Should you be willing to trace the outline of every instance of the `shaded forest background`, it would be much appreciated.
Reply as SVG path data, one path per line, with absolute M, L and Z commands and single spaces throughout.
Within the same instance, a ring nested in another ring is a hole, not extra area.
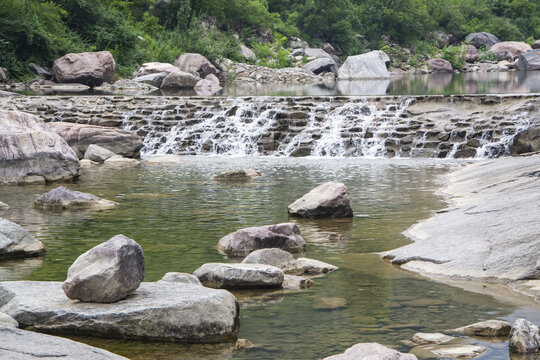
M 172 62 L 182 52 L 197 52 L 212 60 L 224 57 L 240 61 L 239 45 L 242 41 L 259 53 L 285 44 L 289 37 L 300 37 L 314 46 L 328 42 L 341 50 L 344 55 L 358 54 L 368 49 L 381 49 L 390 41 L 418 51 L 428 48 L 434 43 L 433 31 L 440 30 L 453 35 L 460 41 L 470 32 L 487 31 L 506 41 L 529 41 L 540 38 L 540 2 L 536 0 L 130 0 L 1 0 L 0 13 L 0 66 L 7 68 L 13 78 L 23 78 L 29 74 L 27 63 L 31 62 L 50 67 L 55 59 L 69 52 L 108 50 L 112 52 L 117 62 L 117 72 L 127 76 L 142 63 L 151 61 Z

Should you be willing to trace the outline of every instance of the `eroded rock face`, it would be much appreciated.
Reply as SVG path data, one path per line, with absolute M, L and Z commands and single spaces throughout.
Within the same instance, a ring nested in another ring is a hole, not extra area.
M 102 51 L 98 52 L 68 53 L 54 62 L 52 70 L 57 82 L 62 83 L 78 83 L 87 85 L 92 87 L 100 85 L 105 82 L 112 82 L 115 71 L 115 61 L 111 53 L 107 51 Z
M 530 50 L 522 53 L 517 62 L 515 66 L 516 70 L 527 71 L 540 70 L 540 50 L 536 49 L 537 50 Z
M 522 42 L 508 41 L 506 42 L 500 42 L 493 45 L 489 50 L 489 52 L 494 53 L 505 51 L 511 52 L 513 59 L 517 59 L 521 54 L 529 50 L 532 50 L 532 48 L 529 44 Z
M 45 253 L 45 248 L 43 244 L 32 236 L 27 230 L 16 224 L 6 219 L 0 218 L 0 259 L 9 259 L 29 257 L 34 257 L 42 255 Z
M 518 318 L 513 324 L 509 340 L 509 347 L 511 351 L 524 354 L 529 353 L 536 353 L 540 352 L 540 332 L 539 327 L 528 321 L 526 319 Z
M 0 349 L 0 358 L 14 360 L 29 360 L 34 359 L 45 360 L 68 359 L 115 360 L 128 360 L 128 359 L 110 352 L 78 342 L 73 341 L 65 338 L 42 334 L 30 331 L 4 327 L 0 327 L 1 348 Z
M 295 259 L 289 252 L 282 250 L 278 248 L 268 248 L 252 251 L 241 263 L 254 264 L 264 264 L 273 266 L 277 267 L 281 269 L 286 273 L 295 272 L 299 272 L 298 266 Z
M 110 303 L 119 301 L 137 289 L 140 285 L 145 275 L 145 263 L 142 248 L 133 240 L 121 235 L 117 235 L 104 243 L 98 245 L 78 257 L 68 270 L 67 278 L 62 285 L 65 294 L 71 299 L 89 302 Z
M 219 75 L 219 72 L 215 66 L 207 59 L 203 56 L 199 54 L 193 53 L 186 53 L 181 55 L 174 61 L 174 65 L 182 71 L 188 73 L 195 72 L 199 74 L 199 77 L 204 78 L 210 74 Z
M 96 210 L 116 207 L 118 203 L 97 197 L 91 194 L 70 190 L 62 186 L 60 186 L 38 197 L 33 204 L 36 208 L 47 210 L 71 210 L 92 209 Z
M 456 329 L 456 331 L 468 336 L 481 336 L 494 337 L 499 336 L 501 337 L 510 335 L 511 326 L 508 322 L 499 320 L 488 320 L 473 324 L 462 327 Z
M 236 170 L 229 171 L 215 176 L 212 178 L 217 181 L 249 181 L 261 176 L 261 173 L 255 170 L 251 169 L 240 169 Z
M 119 129 L 109 127 L 92 125 L 70 123 L 64 122 L 53 122 L 45 124 L 49 129 L 62 137 L 81 159 L 83 157 L 88 147 L 93 144 L 104 148 L 116 154 L 128 157 L 137 158 L 140 154 L 140 150 L 143 145 L 141 137 L 135 134 Z
M 284 278 L 284 274 L 282 270 L 274 266 L 259 264 L 244 264 L 208 263 L 195 270 L 193 274 L 199 279 L 204 286 L 215 288 L 235 289 L 236 288 L 270 288 L 281 287 Z
M 500 42 L 500 41 L 495 35 L 485 32 L 479 32 L 475 33 L 472 33 L 466 36 L 466 42 L 478 48 L 483 46 L 489 48 L 490 48 L 495 44 Z
M 92 145 L 89 145 L 84 155 L 84 159 L 90 160 L 98 163 L 102 163 L 106 160 L 113 157 L 114 156 L 116 156 L 116 154 L 104 148 L 94 144 L 90 144 Z
M 21 112 L 0 110 L 0 185 L 10 184 L 45 183 L 59 181 L 68 181 L 79 176 L 79 163 L 76 155 L 64 140 L 54 132 L 50 131 L 39 117 Z
M 238 330 L 239 305 L 235 297 L 227 291 L 207 288 L 197 285 L 167 282 L 143 283 L 137 290 L 121 301 L 105 305 L 72 301 L 68 299 L 62 290 L 60 282 L 13 281 L 0 283 L 0 310 L 16 319 L 22 328 L 48 333 L 126 339 L 183 342 L 189 343 L 198 342 L 217 342 L 230 340 L 236 337 Z
M 168 63 L 154 62 L 148 62 L 150 63 L 145 63 L 141 65 L 141 66 L 135 74 L 135 79 L 140 77 L 160 73 L 164 73 L 169 74 L 169 73 L 178 71 L 177 67 L 173 65 Z
M 280 224 L 256 227 L 252 227 L 239 230 L 228 235 L 219 240 L 218 249 L 230 255 L 239 256 L 243 256 L 248 254 L 255 250 L 266 248 L 278 248 L 290 252 L 299 252 L 304 250 L 306 244 L 300 233 L 299 227 L 292 223 L 284 223 Z
M 161 83 L 161 88 L 168 89 L 187 89 L 194 88 L 197 83 L 200 79 L 200 78 L 190 73 L 185 72 L 181 71 L 177 71 L 167 75 L 163 80 L 162 85 Z
M 535 127 L 523 131 L 519 133 L 514 137 L 512 145 L 510 149 L 512 154 L 519 154 L 535 152 L 540 151 L 540 127 Z
M 354 56 L 349 56 L 341 67 L 338 72 L 338 78 L 347 80 L 364 79 L 387 78 L 391 77 L 387 69 L 386 62 L 390 58 L 382 51 L 372 51 L 368 53 Z
M 452 66 L 447 60 L 441 59 L 428 59 L 428 64 L 433 72 L 436 73 L 452 73 L 453 71 Z
M 359 343 L 347 349 L 344 353 L 327 357 L 322 360 L 367 360 L 376 359 L 409 360 L 417 360 L 417 356 L 410 354 L 404 354 L 386 347 L 377 343 Z
M 350 205 L 349 190 L 343 183 L 327 182 L 313 189 L 305 195 L 288 206 L 288 213 L 292 216 L 311 218 L 329 218 L 352 217 L 353 213 L 352 209 Z

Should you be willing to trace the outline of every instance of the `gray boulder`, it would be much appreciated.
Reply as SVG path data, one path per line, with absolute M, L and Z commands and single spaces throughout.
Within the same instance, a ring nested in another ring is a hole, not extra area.
M 295 37 L 291 37 L 290 40 L 290 48 L 293 49 L 304 49 L 309 47 L 309 44 L 306 42 L 300 39 Z
M 96 210 L 116 207 L 118 203 L 100 198 L 88 193 L 70 190 L 62 186 L 60 186 L 38 197 L 33 204 L 37 209 L 52 210 L 71 210 L 92 209 Z
M 186 273 L 172 272 L 168 272 L 170 273 L 166 273 L 160 281 L 165 282 L 172 282 L 188 284 L 199 285 L 203 286 L 202 285 L 198 278 L 194 275 Z
M 6 204 L 0 201 L 0 211 L 8 210 L 10 208 L 9 205 Z
M 217 342 L 231 340 L 237 337 L 239 306 L 235 297 L 227 291 L 211 289 L 198 285 L 174 283 L 170 282 L 144 283 L 134 292 L 121 301 L 110 304 L 95 304 L 69 300 L 62 290 L 60 282 L 11 281 L 0 283 L 0 310 L 16 319 L 22 328 L 35 331 L 74 336 L 86 336 L 140 340 L 167 341 L 192 343 L 197 342 Z
M 189 89 L 195 87 L 200 78 L 190 73 L 185 72 L 181 71 L 177 71 L 169 74 L 164 78 L 162 83 L 161 88 L 166 89 Z
M 129 360 L 126 358 L 101 349 L 60 337 L 36 333 L 35 332 L 4 327 L 0 327 L 0 336 L 1 340 L 0 353 L 0 358 L 8 360 L 30 360 L 34 359 L 45 360 L 69 359 L 78 360 Z
M 530 50 L 521 54 L 515 66 L 516 69 L 522 71 L 531 71 L 540 70 L 540 50 Z
M 154 74 L 165 73 L 167 74 L 178 71 L 177 67 L 173 65 L 168 63 L 154 62 L 148 63 L 143 63 L 136 73 L 134 73 L 134 77 L 137 78 Z
M 507 50 L 498 50 L 500 51 L 492 52 L 490 53 L 494 54 L 498 61 L 504 61 L 513 62 L 514 58 L 511 52 Z
M 249 59 L 255 59 L 256 57 L 255 53 L 249 48 L 245 45 L 244 44 L 240 44 L 240 53 L 244 59 L 248 60 Z
M 322 59 L 324 58 L 328 59 L 332 59 L 332 56 L 322 49 L 318 48 L 305 48 L 304 51 L 304 56 L 309 57 L 313 57 L 317 59 Z
M 8 259 L 30 257 L 34 257 L 42 255 L 45 253 L 45 247 L 41 242 L 37 240 L 26 230 L 17 224 L 5 219 L 0 218 L 0 260 Z
M 207 59 L 203 56 L 199 54 L 193 53 L 186 53 L 180 55 L 174 62 L 174 64 L 180 71 L 188 73 L 198 73 L 200 78 L 204 78 L 210 74 L 219 75 L 218 69 Z
M 237 289 L 256 288 L 270 288 L 281 287 L 284 278 L 284 274 L 282 270 L 274 266 L 259 264 L 248 264 L 244 263 L 240 264 L 212 263 L 208 263 L 195 270 L 193 274 L 199 279 L 204 286 L 215 288 Z
M 115 156 L 117 156 L 118 155 L 104 148 L 94 144 L 90 144 L 92 145 L 89 145 L 84 155 L 84 159 L 90 160 L 98 163 L 102 163 L 106 160 Z
M 34 63 L 29 63 L 28 65 L 31 71 L 42 78 L 48 80 L 52 79 L 54 76 L 50 71 L 43 67 Z
M 145 263 L 142 248 L 133 240 L 122 235 L 116 235 L 107 241 L 94 247 L 78 257 L 68 270 L 67 278 L 61 286 L 67 297 L 85 302 L 111 303 L 119 301 L 137 289 L 140 285 L 145 275 Z
M 452 65 L 447 60 L 441 59 L 429 59 L 428 61 L 428 65 L 429 65 L 433 73 L 452 73 L 453 71 Z
M 485 32 L 479 32 L 475 33 L 472 33 L 466 36 L 466 42 L 476 47 L 477 48 L 479 48 L 483 46 L 489 49 L 491 47 L 495 44 L 500 42 L 500 41 L 495 35 Z
M 524 354 L 529 353 L 536 353 L 540 352 L 540 332 L 539 327 L 523 318 L 519 318 L 515 320 L 510 333 L 509 347 L 512 352 L 520 353 Z
M 306 245 L 305 241 L 302 237 L 298 228 L 294 223 L 283 223 L 281 224 L 245 228 L 232 233 L 220 239 L 217 248 L 229 255 L 240 256 L 244 256 L 255 250 L 266 248 L 277 248 L 291 252 L 300 252 L 304 250 Z
M 50 131 L 39 117 L 21 112 L 0 110 L 0 185 L 11 184 L 40 183 L 71 180 L 79 175 L 79 162 L 77 156 L 64 140 L 54 132 Z
M 327 357 L 322 360 L 372 360 L 376 359 L 401 360 L 417 360 L 417 356 L 410 354 L 404 354 L 386 347 L 377 343 L 359 343 L 347 349 L 344 353 Z
M 313 286 L 314 285 L 314 281 L 306 277 L 292 275 L 288 275 L 286 274 L 283 281 L 282 286 L 284 289 L 293 290 L 298 290 L 307 289 Z
M 109 51 L 96 52 L 70 53 L 54 61 L 52 70 L 58 83 L 80 83 L 91 87 L 98 86 L 105 82 L 110 83 L 113 79 L 115 72 L 115 61 L 112 55 Z
M 343 183 L 327 182 L 313 189 L 302 197 L 288 206 L 288 213 L 292 216 L 311 218 L 330 218 L 353 217 L 353 212 L 350 205 L 349 190 Z
M 540 127 L 535 127 L 522 131 L 515 136 L 512 142 L 510 149 L 511 154 L 519 154 L 535 152 L 540 151 Z
M 534 49 L 540 49 L 540 40 L 536 40 L 533 44 L 532 47 Z
M 313 275 L 324 274 L 334 271 L 338 269 L 336 266 L 317 260 L 306 258 L 298 258 L 296 261 L 296 267 L 303 270 L 301 271 L 305 274 Z
M 132 80 L 136 82 L 148 84 L 154 86 L 158 88 L 161 87 L 162 83 L 165 78 L 169 73 L 165 72 L 160 72 L 158 73 L 153 73 L 137 77 Z
M 479 53 L 477 48 L 473 45 L 463 45 L 462 48 L 465 53 L 465 59 L 467 63 L 473 63 L 477 61 L 479 57 Z
M 511 326 L 508 322 L 499 320 L 488 320 L 461 327 L 454 330 L 458 332 L 468 336 L 498 337 L 508 336 L 511 330 Z
M 0 328 L 5 327 L 14 328 L 18 328 L 19 326 L 18 322 L 10 316 L 4 313 L 0 312 Z M 1 351 L 0 354 L 1 356 Z
M 488 52 L 496 54 L 501 53 L 500 57 L 505 56 L 504 58 L 499 58 L 499 60 L 507 60 L 512 61 L 517 58 L 522 54 L 527 51 L 532 50 L 532 48 L 529 44 L 522 42 L 509 41 L 505 42 L 500 42 L 492 46 Z M 507 58 L 504 54 L 505 50 L 511 54 L 511 58 Z
M 338 73 L 338 69 L 336 63 L 333 59 L 325 58 L 320 58 L 310 62 L 303 66 L 303 69 L 310 71 L 317 75 L 324 72 L 331 72 L 335 75 L 339 74 Z
M 194 88 L 198 95 L 206 96 L 210 96 L 215 94 L 221 90 L 222 88 L 220 85 L 219 79 L 213 74 L 209 74 L 206 78 L 198 81 Z
M 60 122 L 54 122 L 45 124 L 49 129 L 62 137 L 76 153 L 79 158 L 83 158 L 88 146 L 94 144 L 113 152 L 113 153 L 127 157 L 138 158 L 140 154 L 140 149 L 144 146 L 141 137 L 133 133 L 119 129 L 110 127 Z
M 214 180 L 219 181 L 250 181 L 256 178 L 261 176 L 261 173 L 255 170 L 251 169 L 238 169 L 236 170 L 228 171 L 224 173 L 219 174 L 213 177 Z
M 292 255 L 288 252 L 277 248 L 266 248 L 253 251 L 242 261 L 242 263 L 253 264 L 262 264 L 274 266 L 279 268 L 286 273 L 294 273 L 299 271 L 296 261 Z
M 433 36 L 437 42 L 438 43 L 438 47 L 442 49 L 443 48 L 449 45 L 450 41 L 450 37 L 445 32 L 438 30 L 434 32 L 433 31 Z
M 346 80 L 365 79 L 386 78 L 390 78 L 386 63 L 390 60 L 387 54 L 382 51 L 378 50 L 369 52 L 368 53 L 354 56 L 349 56 L 341 67 L 338 72 L 338 78 Z

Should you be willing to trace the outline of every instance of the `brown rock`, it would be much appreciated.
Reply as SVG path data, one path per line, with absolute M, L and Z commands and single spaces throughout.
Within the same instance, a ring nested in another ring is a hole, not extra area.
M 529 50 L 532 50 L 532 48 L 529 44 L 522 42 L 509 41 L 507 42 L 500 42 L 494 45 L 490 48 L 489 52 L 494 53 L 507 50 L 511 53 L 513 59 L 517 59 L 521 54 Z
M 199 77 L 204 78 L 210 74 L 213 74 L 217 76 L 219 72 L 215 66 L 207 59 L 203 56 L 199 54 L 193 53 L 186 53 L 181 55 L 174 61 L 174 65 L 180 69 L 180 71 L 189 73 L 194 72 L 199 74 Z
M 53 72 L 58 83 L 81 83 L 92 87 L 100 85 L 105 82 L 112 82 L 115 71 L 115 61 L 111 53 L 107 51 L 101 51 L 98 52 L 70 53 L 56 60 L 53 65 Z

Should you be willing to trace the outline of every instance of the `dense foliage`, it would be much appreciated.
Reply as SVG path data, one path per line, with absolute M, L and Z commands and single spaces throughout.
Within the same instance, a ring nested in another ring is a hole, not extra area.
M 239 60 L 239 45 L 241 40 L 263 54 L 267 48 L 281 47 L 284 37 L 299 36 L 314 45 L 330 42 L 346 54 L 358 53 L 364 49 L 384 47 L 387 38 L 397 43 L 418 49 L 431 40 L 430 34 L 435 30 L 441 30 L 463 39 L 471 31 L 489 31 L 504 40 L 529 41 L 540 38 L 540 2 L 535 0 L 125 0 L 1 0 L 0 13 L 0 66 L 8 68 L 11 76 L 19 78 L 27 74 L 29 61 L 50 67 L 54 59 L 68 52 L 100 50 L 110 50 L 116 58 L 120 74 L 129 74 L 139 64 L 149 61 L 172 62 L 180 52 L 199 52 L 213 60 L 222 57 Z M 278 52 L 272 64 L 288 65 L 286 58 Z M 444 55 L 450 59 L 456 59 L 455 50 L 450 50 Z

